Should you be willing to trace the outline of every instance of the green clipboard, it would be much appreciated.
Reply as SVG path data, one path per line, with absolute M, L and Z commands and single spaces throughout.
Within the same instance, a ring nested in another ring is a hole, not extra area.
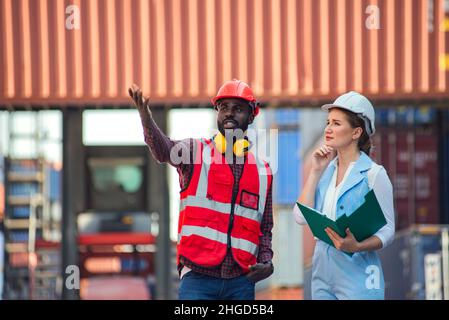
M 307 206 L 297 203 L 314 236 L 334 247 L 334 244 L 325 231 L 325 227 L 330 227 L 342 237 L 346 236 L 346 228 L 350 229 L 356 239 L 360 242 L 368 238 L 374 234 L 387 223 L 383 213 L 373 190 L 371 190 L 366 194 L 364 203 L 348 216 L 344 215 L 340 217 L 335 221 L 331 220 L 327 216 L 316 210 Z M 353 253 L 352 253 L 344 252 L 352 257 Z

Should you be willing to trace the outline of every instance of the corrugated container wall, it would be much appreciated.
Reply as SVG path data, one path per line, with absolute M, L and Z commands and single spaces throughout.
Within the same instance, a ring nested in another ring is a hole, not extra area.
M 396 216 L 396 229 L 403 229 L 413 224 L 435 224 L 440 222 L 445 214 L 440 207 L 440 186 L 445 183 L 440 174 L 438 150 L 440 141 L 438 132 L 437 119 L 438 110 L 436 108 L 408 106 L 397 110 L 377 108 L 377 130 L 373 140 L 374 149 L 372 155 L 374 160 L 385 167 L 393 185 Z
M 127 87 L 135 81 L 155 103 L 207 103 L 222 82 L 235 77 L 246 81 L 253 87 L 257 96 L 265 102 L 279 102 L 286 101 L 301 104 L 334 98 L 341 92 L 352 90 L 360 91 L 373 99 L 407 99 L 412 98 L 447 99 L 449 95 L 449 25 L 444 0 L 318 0 L 188 0 L 0 0 L 0 108 L 16 105 L 44 106 L 128 104 Z
M 442 223 L 449 224 L 449 161 L 449 110 L 444 110 L 441 119 L 440 119 L 442 124 L 441 135 L 440 137 L 442 142 L 441 149 L 441 159 L 440 163 L 442 182 L 443 182 L 441 187 L 440 194 L 442 201 L 442 213 L 443 211 Z

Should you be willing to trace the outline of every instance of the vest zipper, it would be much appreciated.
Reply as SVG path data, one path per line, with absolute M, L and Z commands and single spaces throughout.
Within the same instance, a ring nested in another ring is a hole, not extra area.
M 227 248 L 230 249 L 231 247 L 231 233 L 233 225 L 234 219 L 234 213 L 235 203 L 238 192 L 238 189 L 237 192 L 233 192 L 231 206 L 230 218 L 228 232 L 227 244 Z

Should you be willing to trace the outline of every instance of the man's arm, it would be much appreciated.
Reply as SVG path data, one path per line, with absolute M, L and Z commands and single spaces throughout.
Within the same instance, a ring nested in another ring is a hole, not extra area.
M 193 139 L 187 139 L 180 141 L 172 140 L 162 132 L 162 131 L 157 125 L 152 117 L 143 125 L 144 137 L 145 143 L 147 144 L 154 158 L 160 163 L 167 162 L 175 167 L 181 167 L 181 166 L 193 163 Z M 188 158 L 181 157 L 184 153 Z M 173 154 L 176 153 L 176 156 Z
M 167 162 L 178 168 L 193 162 L 192 146 L 190 145 L 193 143 L 192 139 L 188 139 L 180 141 L 171 140 L 170 138 L 163 133 L 154 120 L 149 105 L 149 98 L 144 98 L 139 87 L 133 84 L 131 88 L 129 88 L 129 94 L 132 98 L 139 112 L 144 133 L 145 143 L 148 145 L 153 156 L 159 163 Z M 171 155 L 171 153 L 176 144 L 177 155 L 175 156 Z M 187 157 L 187 159 L 180 156 L 184 153 Z M 186 161 L 182 161 L 183 158 Z

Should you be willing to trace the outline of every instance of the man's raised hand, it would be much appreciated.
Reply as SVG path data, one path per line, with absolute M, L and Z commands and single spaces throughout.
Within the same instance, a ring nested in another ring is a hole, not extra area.
M 151 115 L 151 111 L 149 107 L 149 98 L 147 98 L 143 97 L 141 89 L 136 84 L 132 84 L 132 85 L 129 89 L 128 87 L 128 92 L 130 96 L 133 100 L 139 112 L 142 122 L 146 122 L 147 118 L 152 116 Z

